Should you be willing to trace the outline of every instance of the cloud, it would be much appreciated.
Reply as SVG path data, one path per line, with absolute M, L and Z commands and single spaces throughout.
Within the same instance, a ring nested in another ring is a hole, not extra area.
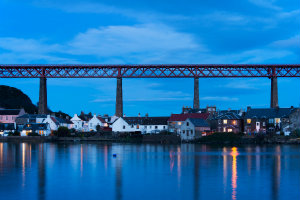
M 143 25 L 125 26 L 115 26 L 101 27 L 97 29 L 90 29 L 83 33 L 78 34 L 68 45 L 70 54 L 81 55 L 95 55 L 100 57 L 103 56 L 112 56 L 134 54 L 138 55 L 151 53 L 155 52 L 157 54 L 169 51 L 188 50 L 193 50 L 195 49 L 205 51 L 204 47 L 196 43 L 192 35 L 185 33 L 180 33 L 165 25 L 159 24 L 141 24 Z
M 239 101 L 239 98 L 234 97 L 220 96 L 208 96 L 200 98 L 200 100 L 204 100 L 215 101 L 222 101 L 220 102 L 224 101 L 227 102 L 229 101 L 230 102 L 235 101 L 233 102 Z
M 278 6 L 274 5 L 275 0 L 249 0 L 249 2 L 261 7 L 262 7 L 274 10 L 282 10 L 282 8 Z
M 281 40 L 275 41 L 271 44 L 271 46 L 279 48 L 300 48 L 300 34 L 297 34 L 297 35 L 290 37 L 291 38 Z

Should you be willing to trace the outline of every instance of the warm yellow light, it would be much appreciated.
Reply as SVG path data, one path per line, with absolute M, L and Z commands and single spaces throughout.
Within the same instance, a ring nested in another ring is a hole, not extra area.
M 178 121 L 178 125 L 181 125 L 183 123 L 179 122 Z
M 247 124 L 251 124 L 251 119 L 247 119 Z
M 235 120 L 233 120 L 232 123 L 233 125 L 237 125 L 237 121 Z
M 227 120 L 223 120 L 223 124 L 227 124 Z

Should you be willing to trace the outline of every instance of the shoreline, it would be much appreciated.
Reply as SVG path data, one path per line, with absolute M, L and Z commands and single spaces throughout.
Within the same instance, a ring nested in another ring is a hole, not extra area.
M 0 137 L 0 142 L 21 142 L 44 143 L 58 143 L 69 142 L 67 143 L 74 142 L 90 142 L 94 143 L 101 142 L 123 143 L 156 144 L 183 144 L 187 143 L 194 144 L 222 145 L 245 145 L 251 144 L 255 145 L 268 144 L 300 144 L 300 138 L 290 138 L 282 136 L 268 137 L 241 137 L 236 140 L 231 141 L 225 140 L 220 140 L 210 141 L 212 140 L 204 141 L 199 140 L 197 141 L 181 141 L 178 136 L 166 135 L 149 135 L 141 137 L 135 137 L 129 138 L 100 136 L 94 137 L 65 137 L 47 136 L 43 137 L 39 136 L 29 136 L 25 137 L 21 136 L 14 136 Z

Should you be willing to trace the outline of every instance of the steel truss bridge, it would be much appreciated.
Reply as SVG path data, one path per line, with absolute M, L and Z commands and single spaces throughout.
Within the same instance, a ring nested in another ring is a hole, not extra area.
M 266 65 L 258 64 L 214 64 L 210 65 L 206 64 L 182 65 L 103 65 L 64 65 L 0 65 L 0 78 L 193 78 L 197 77 L 202 78 L 218 78 L 227 77 L 232 78 L 237 77 L 269 77 L 267 78 L 276 77 L 300 77 L 300 64 L 272 64 Z

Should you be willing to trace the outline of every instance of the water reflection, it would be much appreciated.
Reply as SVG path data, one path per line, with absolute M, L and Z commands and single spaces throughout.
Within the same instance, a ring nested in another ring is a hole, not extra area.
M 300 169 L 300 148 L 296 146 L 260 146 L 234 147 L 215 147 L 204 145 L 185 144 L 181 145 L 134 145 L 112 144 L 44 144 L 16 143 L 0 143 L 0 195 L 6 199 L 36 199 L 40 200 L 81 199 L 114 199 L 118 200 L 135 199 L 192 199 L 196 200 L 201 199 L 250 199 L 300 199 Z M 112 157 L 113 152 L 117 154 L 116 158 Z
M 232 161 L 232 200 L 236 200 L 237 190 L 237 161 L 238 151 L 236 147 L 233 147 L 231 151 Z

